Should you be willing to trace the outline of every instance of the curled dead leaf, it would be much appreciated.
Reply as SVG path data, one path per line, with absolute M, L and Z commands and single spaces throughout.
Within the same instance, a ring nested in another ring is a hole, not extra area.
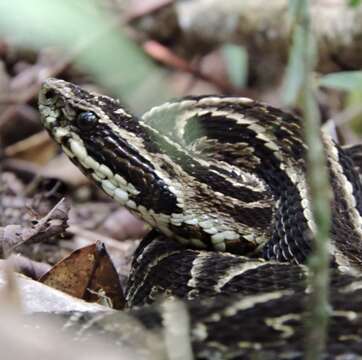
M 103 243 L 97 241 L 96 243 L 82 248 L 75 251 L 67 257 L 59 262 L 48 272 L 40 278 L 41 282 L 47 285 L 62 291 L 75 297 L 83 299 L 90 302 L 97 302 L 115 309 L 123 309 L 125 302 L 123 292 L 116 270 Z

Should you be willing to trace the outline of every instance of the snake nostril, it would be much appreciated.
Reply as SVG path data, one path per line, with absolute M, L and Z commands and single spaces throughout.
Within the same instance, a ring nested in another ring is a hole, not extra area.
M 53 99 L 56 95 L 55 91 L 52 89 L 47 90 L 44 94 L 44 98 L 47 100 Z

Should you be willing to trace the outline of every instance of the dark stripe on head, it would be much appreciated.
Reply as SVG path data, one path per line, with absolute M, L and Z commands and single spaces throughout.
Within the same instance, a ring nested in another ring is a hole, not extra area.
M 177 205 L 177 201 L 176 197 L 168 188 L 161 178 L 156 175 L 154 167 L 147 159 L 142 158 L 142 156 L 131 148 L 126 142 L 119 137 L 112 135 L 112 131 L 104 124 L 98 124 L 96 129 L 92 129 L 92 135 L 79 132 L 78 134 L 83 141 L 88 153 L 98 162 L 107 166 L 111 169 L 114 174 L 118 174 L 123 177 L 137 189 L 141 190 L 140 194 L 133 198 L 137 205 L 142 205 L 148 209 L 153 209 L 156 213 L 161 212 L 166 214 L 177 213 L 183 211 Z

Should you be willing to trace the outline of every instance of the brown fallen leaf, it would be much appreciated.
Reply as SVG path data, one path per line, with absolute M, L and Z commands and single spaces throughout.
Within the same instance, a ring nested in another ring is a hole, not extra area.
M 107 305 L 115 309 L 123 309 L 125 301 L 118 275 L 103 243 L 97 241 L 96 243 L 82 248 L 75 251 L 67 257 L 56 264 L 51 270 L 41 277 L 39 281 L 47 285 L 62 291 L 75 297 L 83 299 L 90 302 L 97 302 L 103 305 Z

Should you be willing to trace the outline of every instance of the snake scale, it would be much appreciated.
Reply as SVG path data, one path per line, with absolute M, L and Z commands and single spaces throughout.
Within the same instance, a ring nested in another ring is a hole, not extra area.
M 139 118 L 130 113 L 115 99 L 89 92 L 76 85 L 58 79 L 49 79 L 44 82 L 39 97 L 39 108 L 44 126 L 72 161 L 112 198 L 155 228 L 141 243 L 135 254 L 126 294 L 128 306 L 133 307 L 151 303 L 161 296 L 175 296 L 183 299 L 190 315 L 190 335 L 194 356 L 200 359 L 303 358 L 303 319 L 308 293 L 305 284 L 307 270 L 303 264 L 310 251 L 315 227 L 311 213 L 306 175 L 305 146 L 301 119 L 291 114 L 246 98 L 213 96 L 187 97 L 155 107 Z M 361 146 L 340 148 L 327 134 L 321 133 L 333 191 L 331 238 L 331 296 L 332 312 L 325 358 L 350 359 L 362 354 L 362 247 L 362 217 Z M 150 306 L 133 310 L 132 314 L 150 329 L 162 329 L 164 315 L 158 307 Z

